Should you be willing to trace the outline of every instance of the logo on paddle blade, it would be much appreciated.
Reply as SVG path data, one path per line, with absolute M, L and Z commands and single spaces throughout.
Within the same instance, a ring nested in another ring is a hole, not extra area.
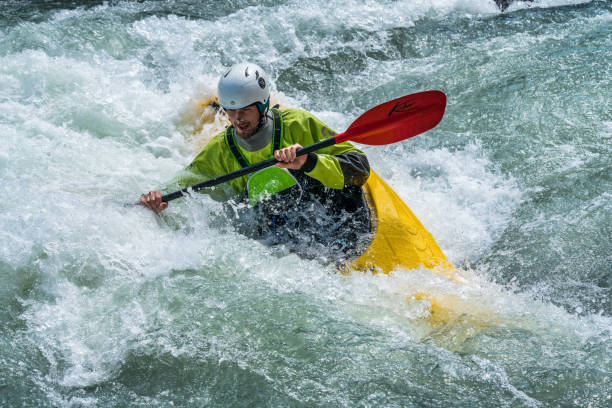
M 390 116 L 395 113 L 400 113 L 409 112 L 414 110 L 413 107 L 415 104 L 413 99 L 410 100 L 406 101 L 401 101 L 399 102 L 389 111 L 388 116 Z

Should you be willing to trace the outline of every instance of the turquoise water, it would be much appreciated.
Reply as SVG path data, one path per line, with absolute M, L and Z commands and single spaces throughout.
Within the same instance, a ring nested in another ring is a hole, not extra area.
M 490 0 L 346 1 L 342 7 L 326 1 L 138 2 L 3 2 L 0 20 L 0 254 L 0 406 L 192 406 L 607 407 L 612 403 L 612 258 L 612 67 L 612 2 L 584 2 L 553 0 L 513 5 L 502 14 Z M 398 270 L 388 275 L 338 275 L 331 268 L 246 239 L 225 222 L 219 205 L 204 196 L 175 202 L 161 219 L 144 210 L 119 206 L 164 183 L 192 159 L 213 130 L 199 128 L 193 108 L 212 91 L 223 68 L 246 59 L 262 65 L 273 79 L 276 100 L 309 110 L 340 131 L 370 107 L 402 95 L 428 89 L 441 89 L 449 96 L 446 114 L 438 128 L 412 139 L 388 146 L 364 146 L 373 168 L 387 180 L 431 232 L 465 281 L 450 281 L 427 270 Z M 450 317 L 443 323 L 428 320 L 431 304 L 420 292 L 449 306 Z

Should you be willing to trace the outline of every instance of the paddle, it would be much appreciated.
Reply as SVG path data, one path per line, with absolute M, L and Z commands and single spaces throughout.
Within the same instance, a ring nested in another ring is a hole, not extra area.
M 417 135 L 433 128 L 440 122 L 443 116 L 446 104 L 446 97 L 444 93 L 436 90 L 431 90 L 408 95 L 386 102 L 368 110 L 353 122 L 346 131 L 317 143 L 300 149 L 295 153 L 299 156 L 307 154 L 316 150 L 346 141 L 350 141 L 370 145 L 382 145 L 391 144 Z M 198 191 L 239 177 L 273 165 L 278 162 L 275 157 L 243 168 L 163 196 L 161 201 L 168 202 L 182 196 L 190 191 Z

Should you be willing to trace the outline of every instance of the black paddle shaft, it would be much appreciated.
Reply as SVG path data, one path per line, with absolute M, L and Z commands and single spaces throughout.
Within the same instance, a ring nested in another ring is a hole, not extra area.
M 191 191 L 196 192 L 242 176 L 271 166 L 279 162 L 274 158 L 269 159 L 235 171 L 197 184 L 163 196 L 162 197 L 162 202 L 168 202 L 181 197 Z M 303 147 L 297 150 L 296 155 L 299 156 L 304 155 L 322 148 L 336 144 L 336 138 L 332 137 L 306 147 Z

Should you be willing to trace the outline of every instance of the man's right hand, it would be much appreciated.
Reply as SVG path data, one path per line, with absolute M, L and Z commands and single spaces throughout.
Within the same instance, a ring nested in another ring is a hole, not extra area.
M 159 213 L 164 210 L 168 207 L 168 203 L 162 201 L 162 194 L 158 191 L 151 191 L 151 192 L 144 194 L 140 197 L 139 204 L 155 212 L 155 213 Z

